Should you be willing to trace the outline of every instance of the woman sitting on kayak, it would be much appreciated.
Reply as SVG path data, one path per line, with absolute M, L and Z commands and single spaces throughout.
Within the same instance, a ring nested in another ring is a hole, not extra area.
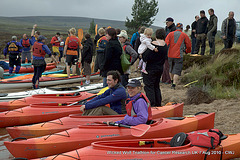
M 120 124 L 129 125 L 133 126 L 141 124 L 146 124 L 147 122 L 152 120 L 152 113 L 150 103 L 146 95 L 141 92 L 142 88 L 141 82 L 139 80 L 133 79 L 126 85 L 128 93 L 130 98 L 129 97 L 126 101 L 126 106 L 127 114 L 124 118 L 123 120 L 117 121 L 114 123 Z

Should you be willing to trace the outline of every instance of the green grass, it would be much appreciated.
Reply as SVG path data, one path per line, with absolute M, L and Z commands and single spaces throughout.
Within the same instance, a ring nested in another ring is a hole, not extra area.
M 189 69 L 188 68 L 188 73 L 182 76 L 181 81 L 184 84 L 186 84 L 196 80 L 198 80 L 199 81 L 193 85 L 195 85 L 199 87 L 207 88 L 208 92 L 209 90 L 210 95 L 217 99 L 228 98 L 235 98 L 239 97 L 240 93 L 240 57 L 239 53 L 240 48 L 240 44 L 236 44 L 238 45 L 234 45 L 233 49 L 224 51 L 222 51 L 216 55 L 212 57 L 212 59 L 204 65 L 202 66 L 195 64 Z M 219 51 L 223 46 L 222 44 L 216 47 Z

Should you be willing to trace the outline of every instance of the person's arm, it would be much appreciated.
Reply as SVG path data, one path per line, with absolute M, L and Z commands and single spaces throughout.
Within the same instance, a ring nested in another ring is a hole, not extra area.
M 126 52 L 129 53 L 132 58 L 131 61 L 131 65 L 133 65 L 135 61 L 136 61 L 138 57 L 138 53 L 129 45 L 127 45 L 126 48 Z
M 108 41 L 104 39 L 103 38 L 100 42 L 99 40 L 99 45 L 98 46 L 102 48 L 105 48 L 106 46 Z
M 104 58 L 103 67 L 102 65 L 104 71 L 106 69 L 106 65 L 107 67 L 109 63 L 112 63 L 112 58 L 113 60 L 112 55 L 114 54 L 112 54 L 114 50 L 113 49 L 113 48 L 110 43 L 108 43 L 105 49 Z M 102 70 L 101 67 L 100 70 Z
M 5 48 L 4 47 L 3 53 L 5 57 L 5 59 L 8 52 L 8 48 L 9 44 L 8 42 Z
M 37 24 L 36 24 L 32 26 L 34 27 L 33 28 L 31 33 L 31 37 L 34 36 L 36 27 L 37 27 Z
M 222 23 L 221 30 L 222 38 L 225 39 L 226 39 L 227 33 L 226 34 L 226 29 L 227 25 L 226 27 L 227 21 L 227 19 L 225 19 Z
M 148 48 L 153 51 L 156 47 L 150 43 L 152 42 L 148 40 L 147 39 L 144 43 L 146 44 L 147 48 Z
M 88 43 L 85 43 L 83 47 L 82 57 L 81 61 L 83 66 L 83 64 L 84 60 L 87 55 L 88 51 L 90 48 L 90 47 Z
M 17 42 L 19 47 L 18 51 L 21 52 L 22 52 L 22 48 L 23 48 L 22 44 L 19 42 Z
M 123 120 L 118 121 L 114 122 L 118 124 L 123 124 L 127 125 L 134 126 L 141 124 L 146 124 L 148 119 L 148 107 L 146 101 L 142 98 L 139 99 L 133 104 L 134 110 L 137 116 L 138 117 L 132 117 L 128 115 L 125 116 Z
M 110 89 L 106 91 L 105 91 L 103 95 L 99 97 L 99 99 L 92 101 L 90 101 L 85 104 L 85 108 L 88 109 L 90 109 L 105 105 L 111 103 L 122 100 L 122 99 L 126 99 L 126 92 L 124 88 L 120 88 L 116 89 L 112 94 L 108 93 L 110 92 Z
M 204 34 L 207 34 L 208 30 L 208 26 L 207 28 L 208 23 L 208 19 L 206 18 L 205 22 L 206 24 L 205 23 L 206 26 Z

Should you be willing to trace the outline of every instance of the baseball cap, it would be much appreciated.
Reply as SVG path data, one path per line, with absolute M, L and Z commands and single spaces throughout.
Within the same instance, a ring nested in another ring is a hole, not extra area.
M 123 38 L 128 39 L 128 36 L 126 31 L 125 30 L 121 30 L 120 34 L 116 36 L 121 37 L 125 37 Z
M 40 41 L 48 39 L 42 35 L 41 34 L 38 38 L 39 42 Z
M 170 17 L 168 17 L 165 22 L 165 23 L 168 22 L 174 22 L 174 19 Z
M 130 82 L 125 86 L 127 87 L 129 86 L 134 87 L 141 87 L 141 82 L 140 81 L 136 79 L 134 79 L 130 80 Z
M 176 25 L 176 29 L 183 29 L 183 24 L 181 23 L 177 23 Z

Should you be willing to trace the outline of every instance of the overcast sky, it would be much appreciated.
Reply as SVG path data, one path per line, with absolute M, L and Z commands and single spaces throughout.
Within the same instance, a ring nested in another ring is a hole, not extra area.
M 134 0 L 0 0 L 0 16 L 14 17 L 15 16 L 70 16 L 83 17 L 96 18 L 125 21 L 127 16 L 131 18 L 131 10 Z M 164 22 L 167 17 L 173 17 L 176 23 L 181 22 L 184 24 L 184 28 L 187 24 L 191 25 L 194 20 L 194 16 L 199 14 L 199 10 L 205 10 L 207 17 L 209 18 L 207 11 L 210 7 L 214 9 L 219 21 L 218 24 L 218 29 L 220 29 L 221 24 L 224 19 L 228 16 L 228 11 L 234 11 L 236 20 L 240 21 L 240 0 L 178 0 L 158 0 L 159 11 L 155 19 L 154 25 L 161 27 L 165 26 Z

